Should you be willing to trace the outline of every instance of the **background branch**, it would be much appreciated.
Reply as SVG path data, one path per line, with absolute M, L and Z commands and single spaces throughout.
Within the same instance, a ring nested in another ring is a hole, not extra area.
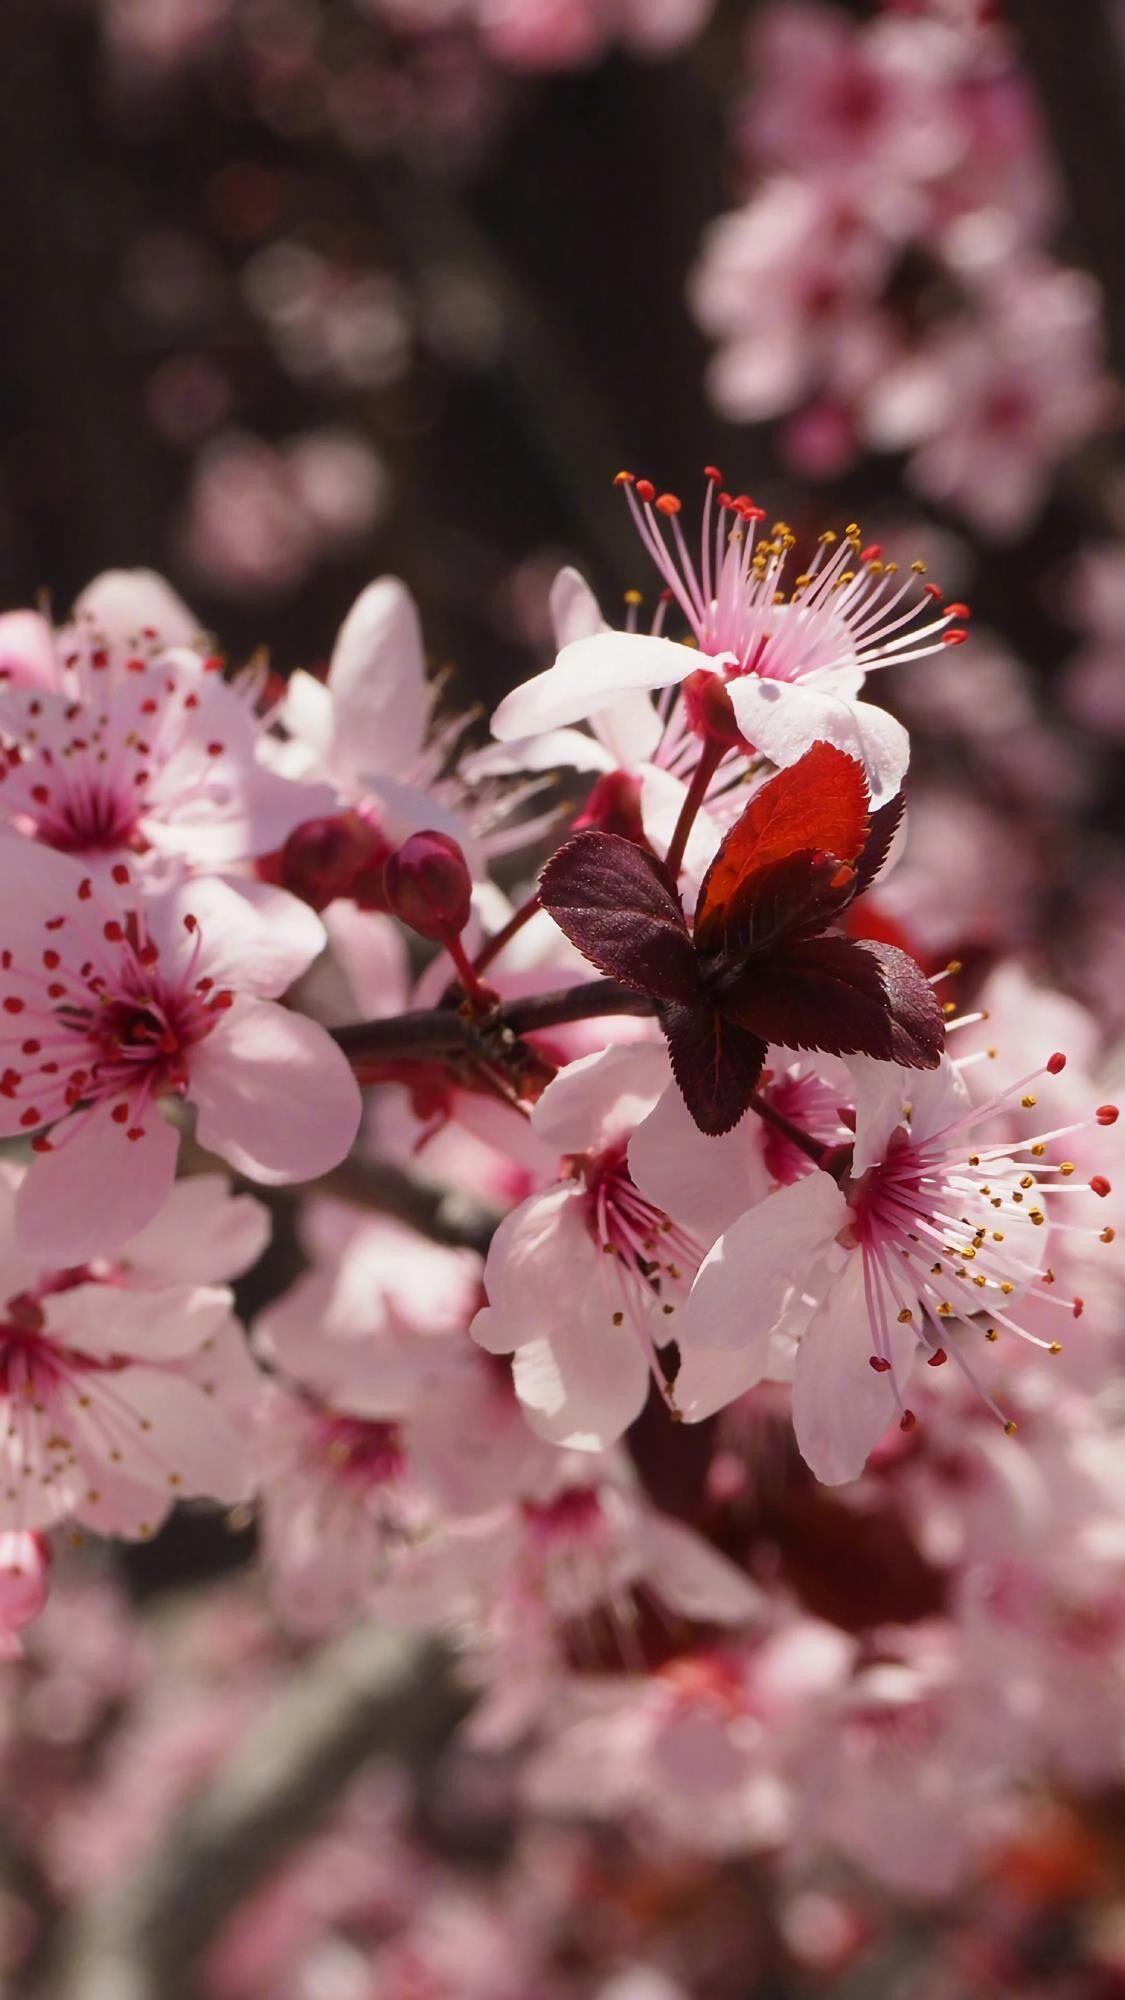
M 648 1015 L 654 1011 L 650 999 L 607 979 L 598 979 L 550 993 L 504 1003 L 490 1016 L 476 1021 L 451 1008 L 423 1010 L 374 1021 L 349 1024 L 331 1030 L 336 1043 L 355 1063 L 390 1064 L 458 1055 L 494 1062 L 517 1037 L 585 1019 L 622 1014 Z
M 382 1752 L 422 1767 L 442 1748 L 469 1704 L 443 1651 L 364 1624 L 327 1645 L 297 1669 L 292 1680 L 207 1786 L 174 1821 L 150 1858 L 77 1913 L 63 1942 L 61 1977 L 51 1989 L 61 2000 L 189 2000 L 198 1989 L 193 1971 L 227 1917 L 316 1825 L 368 1759 Z

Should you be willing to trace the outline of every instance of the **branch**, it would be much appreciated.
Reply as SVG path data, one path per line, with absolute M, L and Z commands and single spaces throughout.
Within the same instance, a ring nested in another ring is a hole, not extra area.
M 191 1800 L 148 1859 L 75 1916 L 64 1944 L 58 2000 L 189 2000 L 198 1990 L 193 1971 L 228 1916 L 315 1826 L 367 1760 L 380 1752 L 422 1766 L 443 1747 L 468 1705 L 441 1650 L 363 1624 L 330 1643 L 305 1663 L 201 1794 Z
M 391 1065 L 452 1057 L 494 1063 L 511 1054 L 521 1036 L 585 1019 L 622 1014 L 648 1015 L 654 1011 L 650 999 L 607 979 L 587 981 L 567 989 L 504 1003 L 488 1016 L 473 1018 L 449 1007 L 417 1011 L 386 1019 L 350 1024 L 331 1030 L 334 1040 L 356 1065 Z
M 1068 198 L 1069 218 L 1078 252 L 1104 288 L 1110 361 L 1119 375 L 1125 375 L 1125 231 L 1122 227 L 1120 190 L 1125 184 L 1125 67 L 1108 0 L 1010 0 L 1010 15 L 1019 32 L 1055 150 Z

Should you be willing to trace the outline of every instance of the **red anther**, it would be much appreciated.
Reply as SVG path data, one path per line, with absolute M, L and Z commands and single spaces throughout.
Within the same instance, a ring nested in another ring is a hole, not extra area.
M 128 1129 L 126 1137 L 131 1141 L 135 1142 L 143 1138 L 145 1134 L 143 1127 L 133 1127 Z
M 947 615 L 953 618 L 964 620 L 970 620 L 972 615 L 971 608 L 963 602 L 957 602 L 947 606 Z
M 885 1358 L 872 1354 L 869 1358 L 869 1365 L 873 1371 L 880 1373 L 884 1373 L 889 1371 L 891 1367 L 890 1361 Z
M 722 486 L 722 475 L 720 470 L 714 465 L 705 465 L 704 470 L 705 476 L 709 481 L 718 486 Z
M 861 563 L 868 563 L 878 561 L 882 554 L 882 545 L 874 542 L 861 551 L 860 558 Z
M 50 796 L 49 788 L 45 785 L 38 784 L 31 788 L 31 796 L 34 802 L 45 805 L 49 802 Z
M 943 634 L 941 643 L 947 647 L 957 646 L 966 642 L 969 636 L 967 632 L 960 628 L 954 628 Z
M 53 1151 L 51 1139 L 45 1135 L 34 1138 L 31 1142 L 31 1151 L 38 1153 L 47 1153 Z
M 119 1102 L 113 1106 L 110 1114 L 113 1121 L 119 1124 L 126 1124 L 130 1116 L 130 1108 L 127 1102 Z
M 193 710 L 199 707 L 199 697 L 194 691 L 188 693 L 184 699 L 183 705 L 186 710 Z
M 234 1005 L 236 996 L 232 990 L 224 989 L 216 993 L 210 1003 L 212 1009 L 226 1011 Z
M 914 1412 L 907 1408 L 903 1413 L 900 1423 L 900 1429 L 904 1432 L 909 1433 L 916 1427 L 917 1419 Z
M 944 1349 L 939 1347 L 933 1354 L 927 1357 L 927 1365 L 933 1367 L 937 1367 L 945 1364 L 948 1359 L 947 1353 Z
M 93 892 L 92 880 L 89 878 L 83 878 L 79 885 L 77 893 L 79 900 L 85 901 L 91 899 Z
M 613 482 L 616 486 L 635 485 L 635 475 L 625 469 L 616 474 Z
M 1076 1319 L 1080 1318 L 1084 1311 L 1084 1298 L 1080 1296 L 1075 1296 L 1072 1306 L 1072 1316 Z
M 43 963 L 46 969 L 51 970 L 56 970 L 61 962 L 59 953 L 52 949 L 47 949 L 42 953 Z
M 195 934 L 199 929 L 198 919 L 193 914 L 189 913 L 183 917 L 183 927 L 190 934 Z
M 21 1043 L 21 1053 L 27 1056 L 33 1056 L 40 1053 L 42 1045 L 40 1040 L 32 1038 Z
M 739 509 L 743 518 L 749 521 L 760 521 L 766 519 L 766 510 L 762 507 L 756 505 L 746 500 Z
M 1060 1074 L 1065 1067 L 1067 1059 L 1065 1054 L 1061 1052 L 1055 1052 L 1049 1057 L 1045 1066 L 1047 1072 L 1053 1075 Z
M 209 657 L 204 661 L 203 670 L 206 672 L 216 673 L 221 673 L 223 669 L 223 661 L 220 656 L 214 655 Z
M 206 750 L 208 756 L 214 758 L 222 755 L 225 747 L 221 742 L 215 741 L 207 743 Z
M 1096 1175 L 1090 1180 L 1089 1185 L 1092 1191 L 1100 1197 L 1105 1199 L 1112 1191 L 1112 1185 L 1106 1177 L 1101 1175 Z
M 1116 1123 L 1119 1116 L 1119 1110 L 1116 1105 L 1106 1104 L 1098 1107 L 1095 1113 L 1096 1122 L 1101 1126 L 1106 1127 L 1111 1126 Z
M 127 885 L 131 879 L 128 867 L 121 862 L 113 866 L 111 872 L 113 881 L 121 886 Z
M 103 934 L 107 941 L 113 943 L 121 942 L 124 937 L 124 931 L 122 925 L 117 920 L 110 920 L 103 927 Z
M 21 1114 L 20 1121 L 21 1126 L 26 1129 L 32 1129 L 43 1122 L 42 1114 L 34 1107 L 30 1107 Z
M 470 915 L 472 883 L 467 863 L 457 842 L 437 830 L 424 830 L 409 837 L 385 862 L 383 878 L 390 910 L 423 937 L 441 944 L 461 934 Z
M 923 585 L 923 593 L 936 602 L 941 602 L 944 596 L 944 593 L 940 586 L 933 582 L 928 582 Z
M 14 996 L 6 996 L 3 1001 L 3 1009 L 10 1014 L 17 1014 L 25 1011 L 25 1004 L 21 997 Z
M 641 479 L 634 482 L 637 495 L 646 504 L 651 503 L 655 497 L 656 490 L 652 482 L 646 479 Z
M 22 1080 L 21 1072 L 9 1066 L 0 1075 L 0 1095 L 10 1099 L 14 1097 L 16 1091 Z
M 728 511 L 735 504 L 732 496 L 728 491 L 724 490 L 718 494 L 718 501 L 720 506 Z
M 655 503 L 657 510 L 669 517 L 679 514 L 682 510 L 682 502 L 677 496 L 671 493 L 664 493 L 659 496 Z

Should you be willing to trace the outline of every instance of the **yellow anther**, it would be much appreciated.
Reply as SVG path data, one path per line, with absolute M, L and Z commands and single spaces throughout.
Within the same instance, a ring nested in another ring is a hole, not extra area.
M 1035 1095 L 1031 1093 L 1027 1093 L 1021 1099 L 1021 1106 L 1026 1109 L 1034 1108 L 1037 1103 L 1037 1099 Z

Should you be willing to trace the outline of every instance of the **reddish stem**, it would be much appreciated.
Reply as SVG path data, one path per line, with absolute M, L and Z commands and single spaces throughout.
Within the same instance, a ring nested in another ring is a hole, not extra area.
M 820 1168 L 823 1164 L 826 1148 L 812 1136 L 796 1125 L 755 1091 L 749 1099 L 751 1109 L 776 1132 L 798 1148 Z
M 473 962 L 476 973 L 480 974 L 487 968 L 537 912 L 540 906 L 537 890 L 514 913 L 504 926 L 483 944 Z
M 670 875 L 676 880 L 681 870 L 687 842 L 692 827 L 705 798 L 709 785 L 726 747 L 723 743 L 713 739 L 704 739 L 698 763 L 682 805 L 664 862 Z

